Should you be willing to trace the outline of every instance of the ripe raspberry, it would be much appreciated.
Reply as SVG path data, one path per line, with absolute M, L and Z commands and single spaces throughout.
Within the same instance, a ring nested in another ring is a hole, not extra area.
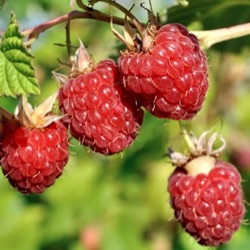
M 195 238 L 200 245 L 213 246 L 217 246 L 230 240 L 234 232 L 238 230 L 245 214 L 245 208 L 243 198 L 241 183 L 241 176 L 235 167 L 228 162 L 216 160 L 219 151 L 207 151 L 213 142 L 215 137 L 207 143 L 206 150 L 204 146 L 204 140 L 200 140 L 196 148 L 189 157 L 173 152 L 169 152 L 174 164 L 178 166 L 169 178 L 168 186 L 168 190 L 170 194 L 170 203 L 174 210 L 176 219 L 180 222 L 185 231 Z M 184 159 L 183 161 L 179 159 Z
M 120 152 L 126 148 L 134 141 L 138 134 L 138 132 L 143 120 L 143 112 L 134 100 L 130 94 L 126 93 L 126 91 L 116 84 L 118 77 L 117 67 L 113 61 L 108 59 L 101 62 L 96 66 L 91 65 L 91 62 L 82 43 L 79 49 L 81 54 L 77 58 L 81 58 L 81 61 L 76 62 L 76 68 L 79 72 L 70 79 L 66 79 L 64 84 L 61 88 L 59 94 L 59 103 L 62 113 L 68 115 L 64 121 L 69 127 L 72 136 L 79 140 L 83 145 L 88 146 L 94 151 L 103 154 L 108 155 Z
M 175 119 L 173 120 L 191 119 L 202 107 L 208 87 L 208 75 L 207 60 L 205 54 L 200 48 L 198 39 L 186 29 L 183 25 L 177 24 L 167 24 L 158 29 L 153 25 L 145 30 L 139 41 L 132 48 L 132 50 L 126 50 L 121 53 L 118 62 L 119 69 L 123 76 L 121 84 L 129 91 L 136 94 L 142 105 L 156 117 Z
M 0 139 L 1 145 L 0 150 L 2 171 L 12 186 L 22 193 L 27 194 L 35 194 L 42 193 L 48 187 L 52 185 L 61 174 L 68 160 L 68 146 L 69 142 L 67 129 L 60 120 L 60 117 L 50 114 L 58 94 L 55 93 L 33 110 L 32 106 L 28 103 L 25 96 L 15 110 L 15 116 L 8 115 L 0 118 L 1 124 L 1 130 Z
M 53 123 L 42 129 L 35 128 L 31 129 L 21 125 L 16 125 L 15 129 L 9 130 L 8 123 L 4 125 L 4 130 L 9 132 L 5 133 L 2 140 L 2 149 L 3 155 L 1 163 L 3 172 L 6 177 L 12 186 L 18 189 L 21 193 L 28 194 L 35 194 L 42 193 L 47 187 L 51 186 L 62 173 L 64 167 L 68 160 L 68 141 L 67 128 L 59 121 Z

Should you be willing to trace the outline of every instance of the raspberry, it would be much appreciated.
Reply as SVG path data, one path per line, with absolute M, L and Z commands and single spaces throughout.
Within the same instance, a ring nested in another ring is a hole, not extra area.
M 120 71 L 123 76 L 121 83 L 128 91 L 136 94 L 138 99 L 147 110 L 157 117 L 175 119 L 173 120 L 191 119 L 202 107 L 208 87 L 208 75 L 207 60 L 205 54 L 200 48 L 197 38 L 192 34 L 183 26 L 179 24 L 167 24 L 158 29 L 152 31 L 153 25 L 150 31 L 144 32 L 146 35 L 142 36 L 142 41 L 135 47 L 140 49 L 127 50 L 123 51 L 120 56 L 118 62 L 118 66 Z
M 19 124 L 17 124 L 10 129 L 9 123 L 3 123 L 3 134 L 1 150 L 3 155 L 1 160 L 2 170 L 5 176 L 13 187 L 17 188 L 21 193 L 28 194 L 35 194 L 42 193 L 47 187 L 51 186 L 62 173 L 64 167 L 68 160 L 68 140 L 67 129 L 60 121 L 56 121 L 43 128 L 29 128 Z
M 64 121 L 69 127 L 72 136 L 79 140 L 83 145 L 88 146 L 94 151 L 102 154 L 109 155 L 123 151 L 126 148 L 134 141 L 138 134 L 138 132 L 143 120 L 143 111 L 136 103 L 130 94 L 123 89 L 116 83 L 119 76 L 116 64 L 111 59 L 104 60 L 96 66 L 91 66 L 85 48 L 80 48 L 81 53 L 85 53 L 85 58 L 78 62 L 77 69 L 82 68 L 82 71 L 75 76 L 67 80 L 64 85 L 60 88 L 59 95 L 59 103 L 62 113 L 67 115 Z M 81 68 L 81 64 L 88 65 Z
M 211 151 L 206 155 L 203 154 L 210 148 L 211 142 L 214 143 L 214 138 L 208 142 L 206 151 L 204 147 L 204 140 L 200 140 L 196 148 L 189 157 L 185 156 L 182 162 L 180 160 L 180 154 L 171 151 L 170 156 L 177 167 L 169 177 L 168 188 L 170 195 L 170 204 L 174 210 L 176 219 L 180 222 L 185 231 L 195 238 L 199 244 L 207 246 L 216 246 L 228 242 L 232 237 L 233 233 L 239 229 L 245 214 L 245 208 L 243 198 L 241 183 L 241 177 L 235 166 L 227 162 L 216 159 L 218 151 Z
M 51 112 L 59 94 L 56 92 L 49 97 L 37 107 L 33 109 L 26 96 L 22 96 L 22 98 L 15 110 L 14 116 L 3 109 L 0 110 L 0 144 L 1 142 L 0 153 L 2 170 L 9 183 L 19 191 L 24 194 L 35 194 L 42 193 L 48 187 L 52 185 L 61 174 L 68 160 L 68 146 L 69 142 L 67 129 L 60 120 L 61 118 Z

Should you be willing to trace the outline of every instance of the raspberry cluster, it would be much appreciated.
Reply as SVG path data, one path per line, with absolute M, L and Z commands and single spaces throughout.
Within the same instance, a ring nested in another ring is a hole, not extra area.
M 33 109 L 24 96 L 13 116 L 0 109 L 0 158 L 3 173 L 11 185 L 23 194 L 35 194 L 42 193 L 47 187 L 51 186 L 62 173 L 68 161 L 68 155 L 69 135 L 75 138 L 83 145 L 95 152 L 105 155 L 110 155 L 122 152 L 134 142 L 138 135 L 143 122 L 144 115 L 143 108 L 157 118 L 180 120 L 187 120 L 193 118 L 202 107 L 209 85 L 207 59 L 199 44 L 198 39 L 181 24 L 168 24 L 160 26 L 150 19 L 149 26 L 142 26 L 136 22 L 136 18 L 131 18 L 139 33 L 132 32 L 129 23 L 125 19 L 125 35 L 123 39 L 113 28 L 113 31 L 128 47 L 120 53 L 117 63 L 110 59 L 106 59 L 96 64 L 88 54 L 86 49 L 82 43 L 75 53 L 70 74 L 66 75 L 53 73 L 60 84 L 59 91 L 47 99 L 38 107 Z M 170 150 L 169 155 L 175 168 L 168 181 L 168 191 L 170 195 L 170 203 L 174 211 L 175 216 L 186 232 L 195 238 L 200 245 L 211 246 L 217 246 L 230 240 L 235 232 L 239 229 L 246 211 L 243 200 L 243 194 L 241 184 L 241 177 L 237 170 L 232 164 L 216 159 L 225 147 L 224 138 L 222 148 L 215 150 L 211 149 L 218 135 L 214 133 L 207 143 L 206 132 L 198 139 L 192 135 L 187 139 L 191 143 L 190 154 L 184 155 Z M 61 115 L 53 115 L 53 107 L 57 98 Z
M 65 116 L 63 121 L 69 129 L 72 136 L 85 146 L 89 147 L 94 151 L 105 155 L 109 155 L 121 152 L 132 144 L 138 134 L 143 121 L 143 107 L 157 117 L 177 120 L 190 119 L 201 109 L 208 87 L 207 59 L 204 53 L 200 48 L 197 38 L 183 26 L 179 24 L 168 24 L 159 28 L 155 26 L 145 27 L 146 35 L 142 36 L 141 40 L 131 39 L 135 42 L 120 54 L 117 65 L 114 61 L 107 59 L 102 61 L 96 65 L 88 54 L 82 42 L 75 55 L 70 76 L 54 75 L 62 86 L 59 91 L 59 106 L 61 111 Z

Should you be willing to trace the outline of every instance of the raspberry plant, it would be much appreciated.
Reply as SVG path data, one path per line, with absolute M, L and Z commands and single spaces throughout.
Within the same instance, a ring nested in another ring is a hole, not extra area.
M 54 4 L 59 16 L 54 16 L 48 21 L 32 23 L 20 29 L 18 19 L 22 20 L 21 5 L 30 10 L 29 4 L 8 6 L 11 1 L 1 1 L 2 13 L 6 21 L 6 13 L 10 13 L 10 25 L 0 26 L 0 96 L 0 147 L 1 167 L 3 174 L 1 182 L 1 196 L 7 198 L 1 204 L 11 208 L 10 197 L 18 197 L 35 218 L 21 223 L 19 231 L 24 232 L 21 225 L 29 225 L 29 232 L 43 236 L 44 242 L 33 236 L 33 249 L 72 249 L 74 239 L 62 244 L 60 238 L 67 235 L 63 218 L 70 218 L 72 237 L 79 236 L 78 244 L 90 249 L 123 249 L 122 242 L 126 242 L 125 249 L 145 249 L 161 245 L 165 248 L 190 249 L 184 231 L 190 234 L 199 245 L 216 246 L 227 243 L 237 249 L 237 237 L 242 234 L 241 225 L 247 217 L 244 200 L 248 200 L 248 189 L 241 185 L 241 179 L 248 179 L 246 173 L 241 177 L 237 170 L 237 159 L 229 154 L 236 144 L 238 149 L 242 149 L 241 138 L 245 136 L 237 115 L 244 109 L 244 115 L 248 114 L 247 109 L 231 100 L 236 95 L 234 82 L 249 81 L 246 64 L 230 68 L 230 57 L 224 56 L 233 49 L 223 45 L 235 43 L 234 52 L 248 54 L 239 50 L 249 46 L 249 23 L 244 18 L 249 1 L 231 1 L 229 5 L 223 0 L 211 2 L 191 1 L 160 2 L 137 3 L 131 8 L 124 1 L 98 0 L 73 0 L 62 3 L 42 1 L 34 5 L 45 9 L 47 14 Z M 176 167 L 175 171 L 166 161 L 159 163 L 166 147 L 181 141 L 171 139 L 178 131 L 177 120 L 185 120 L 184 125 L 192 130 L 205 131 L 219 119 L 224 119 L 223 132 L 229 151 L 225 150 L 217 161 L 218 151 L 212 149 L 214 137 L 206 142 L 203 135 L 200 139 L 191 136 L 193 146 L 190 154 L 179 154 L 170 150 L 170 159 Z M 5 234 L 0 237 L 0 246 L 4 249 L 15 248 L 14 241 L 7 240 L 8 230 L 4 230 Z M 165 206 L 166 194 L 160 196 L 168 178 L 168 191 L 175 218 L 168 222 L 173 213 L 172 209 Z M 6 178 L 15 189 L 24 194 L 41 194 L 38 196 L 18 196 L 7 184 Z M 94 243 L 93 248 L 82 232 L 88 232 L 90 227 Z M 190 170 L 198 158 L 199 171 L 194 174 Z M 241 12 L 242 19 L 231 18 L 234 13 Z M 201 187 L 203 181 L 201 176 L 208 180 L 206 185 Z M 242 102 L 249 99 L 245 90 Z M 113 247 L 114 238 L 121 240 Z M 46 226 L 42 231 L 41 218 Z M 76 213 L 79 220 L 73 223 Z M 242 131 L 235 132 L 237 125 Z M 17 238 L 18 247 L 22 249 L 20 242 Z M 229 162 L 232 157 L 235 167 Z M 115 220 L 104 220 L 109 216 Z M 127 226 L 125 235 L 122 229 Z M 60 23 L 66 24 L 64 30 Z M 8 215 L 14 210 L 8 209 Z

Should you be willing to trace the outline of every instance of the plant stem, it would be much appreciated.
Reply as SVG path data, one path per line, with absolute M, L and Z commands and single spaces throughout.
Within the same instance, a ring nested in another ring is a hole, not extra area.
M 34 27 L 29 29 L 24 30 L 22 33 L 23 36 L 28 36 L 28 41 L 24 43 L 26 46 L 30 46 L 38 37 L 41 33 L 61 23 L 71 21 L 69 20 L 78 19 L 92 19 L 106 22 L 110 22 L 110 16 L 95 10 L 93 10 L 86 12 L 74 10 L 66 14 L 53 19 L 40 24 L 40 25 Z M 113 17 L 113 22 L 116 24 L 120 25 L 124 25 L 124 19 L 117 17 Z
M 88 11 L 88 7 L 84 4 L 83 4 L 82 0 L 76 0 L 76 2 L 79 7 L 85 11 Z
M 24 30 L 22 33 L 23 36 L 29 36 L 25 44 L 26 46 L 30 46 L 38 37 L 41 33 L 61 23 L 69 21 L 75 19 L 90 19 L 102 21 L 106 22 L 110 22 L 110 15 L 105 14 L 97 10 L 95 10 L 81 3 L 81 0 L 77 0 L 78 5 L 83 9 L 86 9 L 86 11 L 81 11 L 75 10 L 70 12 L 66 14 L 45 22 L 39 25 L 29 29 Z M 192 31 L 193 34 L 196 35 L 200 42 L 202 47 L 206 49 L 210 48 L 213 45 L 220 42 L 248 35 L 250 35 L 250 23 L 243 24 L 232 26 L 227 28 L 223 28 L 211 30 L 201 31 Z M 140 33 L 143 34 L 145 26 L 139 22 L 133 14 L 125 8 L 117 3 L 113 1 L 109 0 L 92 0 L 89 4 L 94 4 L 98 2 L 104 2 L 112 5 L 120 10 L 128 16 L 131 20 L 131 25 L 137 28 Z M 112 19 L 114 23 L 120 25 L 124 25 L 125 19 L 113 16 Z M 0 31 L 0 38 L 4 33 Z
M 250 23 L 244 23 L 246 24 L 242 24 L 226 28 L 222 28 L 213 30 L 201 31 L 192 31 L 193 34 L 196 35 L 200 42 L 203 48 L 207 49 L 211 47 L 213 45 L 224 41 L 233 39 L 248 35 L 250 35 Z
M 70 24 L 70 20 L 68 21 L 67 22 L 65 27 L 66 31 L 66 39 L 67 49 L 69 59 L 72 54 L 71 48 L 72 48 L 71 44 L 70 33 L 70 26 L 71 28 Z

